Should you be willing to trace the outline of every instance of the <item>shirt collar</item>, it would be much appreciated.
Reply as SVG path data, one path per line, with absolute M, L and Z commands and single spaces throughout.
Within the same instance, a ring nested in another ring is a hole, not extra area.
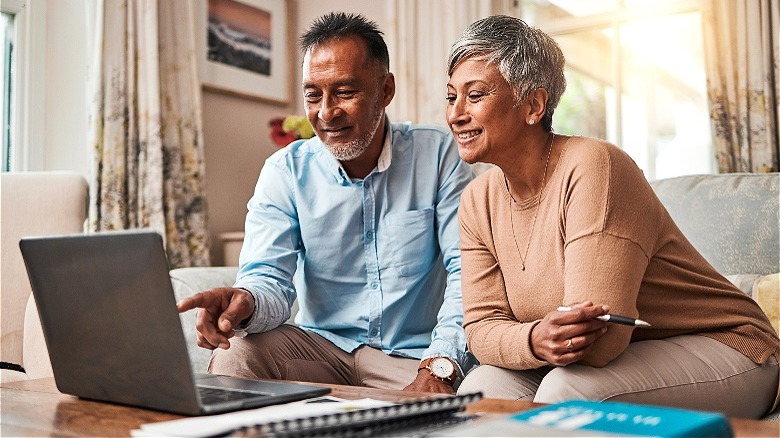
M 388 169 L 391 163 L 392 159 L 392 144 L 391 140 L 392 134 L 391 135 L 392 127 L 390 124 L 389 120 L 386 116 L 385 121 L 386 132 L 383 145 L 383 148 L 378 159 L 377 168 L 377 172 L 383 172 Z

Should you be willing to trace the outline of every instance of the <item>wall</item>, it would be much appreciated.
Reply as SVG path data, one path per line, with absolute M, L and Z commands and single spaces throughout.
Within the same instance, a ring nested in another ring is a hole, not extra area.
M 386 28 L 384 3 L 357 0 L 324 1 L 320 0 L 290 0 L 290 51 L 292 59 L 290 66 L 294 76 L 291 80 L 292 98 L 290 105 L 283 105 L 261 102 L 207 91 L 203 91 L 203 126 L 206 151 L 206 168 L 207 200 L 209 204 L 209 227 L 212 246 L 212 262 L 218 265 L 223 263 L 222 241 L 218 238 L 222 232 L 243 231 L 247 202 L 252 195 L 259 171 L 265 159 L 277 149 L 269 137 L 268 122 L 271 118 L 295 113 L 303 115 L 303 103 L 300 90 L 302 57 L 296 45 L 298 36 L 320 15 L 337 10 L 362 14 L 378 23 L 380 28 Z
M 294 112 L 291 106 L 269 104 L 208 91 L 203 91 L 203 124 L 205 151 L 206 179 L 206 195 L 209 211 L 209 232 L 211 240 L 212 263 L 219 265 L 223 263 L 222 244 L 219 236 L 222 232 L 243 231 L 247 202 L 252 195 L 259 172 L 265 159 L 278 149 L 268 136 L 268 120 Z
M 88 142 L 87 78 L 89 70 L 90 53 L 89 34 L 92 24 L 88 24 L 89 4 L 83 0 L 47 1 L 47 36 L 46 65 L 53 68 L 46 68 L 46 84 L 45 93 L 46 107 L 43 167 L 75 170 L 86 175 L 89 171 L 90 165 Z

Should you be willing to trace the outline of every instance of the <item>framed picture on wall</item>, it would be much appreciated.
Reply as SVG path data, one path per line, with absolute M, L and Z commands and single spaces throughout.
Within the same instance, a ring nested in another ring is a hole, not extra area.
M 199 2 L 199 57 L 202 85 L 204 89 L 249 98 L 285 104 L 290 101 L 289 84 L 289 71 L 290 57 L 287 34 L 287 0 L 205 0 Z

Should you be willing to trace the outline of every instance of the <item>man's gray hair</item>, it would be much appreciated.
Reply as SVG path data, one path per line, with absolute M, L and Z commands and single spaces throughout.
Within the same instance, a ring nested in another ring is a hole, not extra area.
M 513 90 L 515 100 L 518 104 L 538 88 L 544 88 L 548 94 L 546 111 L 541 121 L 544 128 L 551 131 L 553 113 L 566 87 L 564 72 L 565 59 L 559 46 L 549 35 L 517 18 L 503 15 L 495 15 L 476 21 L 467 27 L 457 41 L 451 47 L 448 62 L 448 72 L 450 76 L 459 63 L 469 58 L 479 57 L 496 64 L 500 73 Z

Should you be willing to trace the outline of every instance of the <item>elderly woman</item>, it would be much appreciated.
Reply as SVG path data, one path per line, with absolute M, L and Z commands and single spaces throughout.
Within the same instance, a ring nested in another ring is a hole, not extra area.
M 624 151 L 602 140 L 554 134 L 551 127 L 554 110 L 565 88 L 564 57 L 559 47 L 548 35 L 516 18 L 496 15 L 471 24 L 450 50 L 447 91 L 447 122 L 457 141 L 461 158 L 470 163 L 484 162 L 496 165 L 472 182 L 461 197 L 460 210 L 464 323 L 469 347 L 482 364 L 467 376 L 458 392 L 483 391 L 487 397 L 528 400 L 548 403 L 571 399 L 612 400 L 718 411 L 734 416 L 760 417 L 778 403 L 778 338 L 761 308 L 720 274 L 687 241 L 656 196 L 640 170 Z M 641 318 L 651 326 L 625 325 L 603 321 L 607 314 Z

